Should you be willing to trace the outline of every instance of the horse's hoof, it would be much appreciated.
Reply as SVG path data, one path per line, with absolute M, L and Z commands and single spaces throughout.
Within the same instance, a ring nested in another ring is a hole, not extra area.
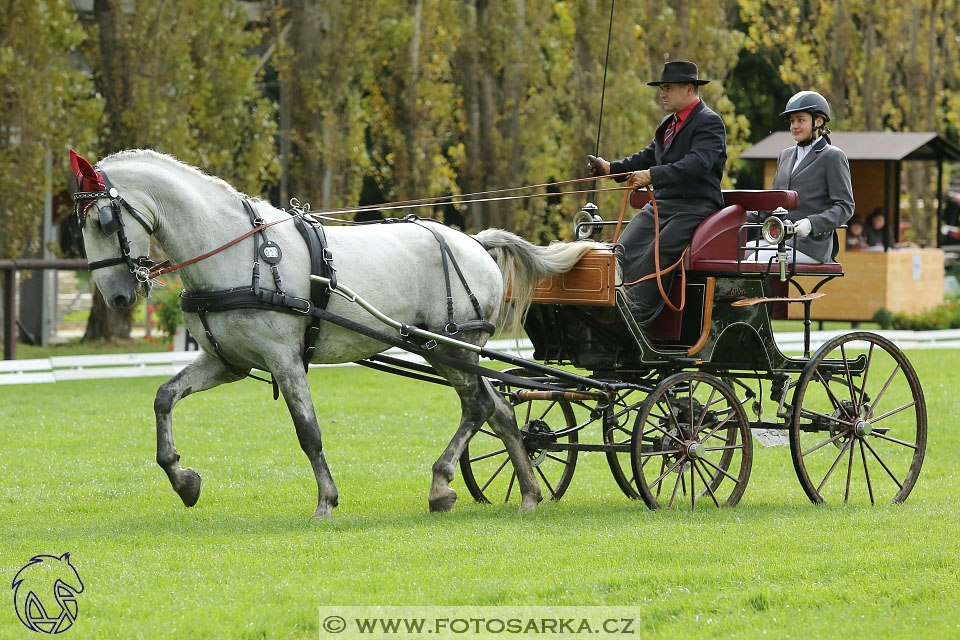
M 186 507 L 192 507 L 197 503 L 201 490 L 201 486 L 202 482 L 201 477 L 196 471 L 191 468 L 183 469 L 183 481 L 177 491 L 183 502 Z
M 521 501 L 520 510 L 523 512 L 529 512 L 534 511 L 537 506 L 542 500 L 542 497 L 539 493 L 534 495 L 524 495 Z
M 318 505 L 312 517 L 314 519 L 326 519 L 331 517 L 332 515 L 333 508 L 337 506 L 336 503 L 330 504 L 323 503 L 325 504 L 318 504 Z
M 429 500 L 430 512 L 444 512 L 452 510 L 453 507 L 457 499 L 457 494 L 453 489 L 446 487 L 444 492 L 437 497 L 434 497 Z

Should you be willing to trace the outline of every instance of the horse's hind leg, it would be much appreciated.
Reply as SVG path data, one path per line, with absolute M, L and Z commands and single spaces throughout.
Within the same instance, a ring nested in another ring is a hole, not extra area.
M 494 389 L 488 380 L 483 379 L 482 383 L 495 404 L 495 409 L 487 420 L 495 434 L 500 437 L 512 460 L 521 492 L 521 511 L 532 511 L 542 499 L 540 487 L 534 475 L 533 468 L 523 443 L 513 407 Z
M 300 360 L 297 358 L 277 363 L 272 368 L 293 420 L 300 445 L 310 462 L 316 478 L 318 489 L 318 505 L 312 517 L 319 518 L 329 517 L 338 503 L 338 491 L 328 467 L 322 449 L 321 433 L 312 402 L 308 381 Z
M 174 445 L 172 422 L 172 413 L 174 405 L 185 396 L 236 380 L 242 377 L 230 370 L 217 358 L 203 352 L 183 370 L 161 385 L 156 393 L 155 406 L 157 437 L 157 462 L 164 469 L 174 489 L 187 507 L 193 506 L 198 500 L 201 489 L 201 479 L 198 473 L 192 468 L 181 469 L 179 462 L 180 457 Z
M 453 479 L 457 462 L 470 439 L 485 422 L 489 421 L 496 434 L 501 438 L 514 466 L 522 496 L 521 509 L 530 511 L 542 500 L 541 493 L 524 446 L 511 408 L 487 381 L 474 374 L 470 374 L 433 362 L 434 367 L 450 382 L 460 396 L 462 415 L 459 428 L 444 451 L 433 466 L 433 477 L 429 497 L 430 511 L 447 511 L 452 509 L 458 495 L 449 485 Z

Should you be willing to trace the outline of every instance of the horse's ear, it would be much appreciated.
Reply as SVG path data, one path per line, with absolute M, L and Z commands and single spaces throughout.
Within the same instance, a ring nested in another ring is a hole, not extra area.
M 70 161 L 75 174 L 78 174 L 84 178 L 91 180 L 102 185 L 103 181 L 100 175 L 87 160 L 71 149 L 70 152 Z

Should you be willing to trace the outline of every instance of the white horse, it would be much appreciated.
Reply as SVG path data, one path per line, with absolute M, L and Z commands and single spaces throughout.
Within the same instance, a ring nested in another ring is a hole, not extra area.
M 116 152 L 96 165 L 106 175 L 108 188 L 100 186 L 101 174 L 84 159 L 71 153 L 81 192 L 77 197 L 84 244 L 95 282 L 110 308 L 128 308 L 149 291 L 142 262 L 131 257 L 149 255 L 151 232 L 168 258 L 177 264 L 195 258 L 252 230 L 250 218 L 242 204 L 245 196 L 227 184 L 169 156 L 148 150 Z M 566 272 L 587 252 L 602 245 L 590 242 L 558 243 L 539 248 L 506 231 L 492 229 L 471 236 L 427 222 L 325 227 L 338 278 L 390 318 L 438 333 L 448 324 L 445 281 L 438 241 L 425 225 L 444 237 L 485 315 L 501 325 L 517 324 L 536 285 L 544 276 Z M 253 368 L 271 372 L 289 408 L 301 446 L 312 466 L 319 490 L 315 517 L 328 517 L 338 502 L 338 490 L 327 467 L 302 356 L 307 317 L 250 308 L 208 313 L 209 328 L 224 357 L 219 357 L 196 313 L 184 313 L 184 323 L 204 350 L 188 367 L 160 386 L 156 396 L 157 461 L 187 507 L 197 503 L 202 481 L 194 469 L 181 467 L 172 432 L 172 408 L 182 397 L 240 379 Z M 457 461 L 469 440 L 486 421 L 502 439 L 516 471 L 524 510 L 532 510 L 542 498 L 511 407 L 485 378 L 428 358 L 436 370 L 451 383 L 461 399 L 461 425 L 434 466 L 428 506 L 437 512 L 451 509 L 457 497 L 450 485 Z M 179 270 L 186 291 L 197 292 L 250 287 L 253 259 L 253 237 Z M 307 246 L 291 221 L 266 229 L 267 238 L 283 249 L 278 267 L 284 291 L 297 297 L 310 298 L 310 261 Z M 388 347 L 382 342 L 326 322 L 322 325 L 312 362 L 345 363 L 375 355 Z M 334 294 L 326 308 L 342 317 L 381 330 L 385 327 L 356 305 Z M 476 311 L 455 275 L 450 281 L 456 321 L 476 319 Z M 292 217 L 259 199 L 250 202 L 266 223 Z M 433 352 L 476 365 L 478 358 L 473 352 L 440 344 Z M 466 342 L 482 346 L 490 336 L 488 330 L 472 330 L 456 336 Z M 521 304 L 504 305 L 506 281 Z M 265 289 L 274 286 L 269 267 L 261 273 Z M 86 216 L 87 207 L 101 214 Z

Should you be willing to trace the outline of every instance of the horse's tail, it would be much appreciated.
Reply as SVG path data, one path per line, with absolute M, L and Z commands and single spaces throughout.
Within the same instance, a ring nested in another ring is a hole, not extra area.
M 505 295 L 510 292 L 511 302 L 502 304 L 494 323 L 503 331 L 518 336 L 538 285 L 546 276 L 566 273 L 591 249 L 609 249 L 610 245 L 593 241 L 554 242 L 547 246 L 537 246 L 510 232 L 500 229 L 486 229 L 474 236 L 494 258 L 502 274 Z

